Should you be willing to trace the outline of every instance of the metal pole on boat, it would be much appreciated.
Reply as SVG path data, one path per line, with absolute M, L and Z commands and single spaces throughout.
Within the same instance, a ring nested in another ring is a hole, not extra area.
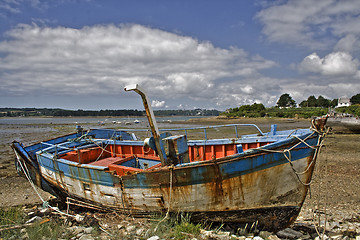
M 129 85 L 124 88 L 125 91 L 134 91 L 140 95 L 143 101 L 143 103 L 146 113 L 149 124 L 154 138 L 157 151 L 163 166 L 166 165 L 165 158 L 162 151 L 160 144 L 160 135 L 156 120 L 151 106 L 149 103 L 149 101 L 145 91 L 137 84 L 131 84 L 133 85 Z

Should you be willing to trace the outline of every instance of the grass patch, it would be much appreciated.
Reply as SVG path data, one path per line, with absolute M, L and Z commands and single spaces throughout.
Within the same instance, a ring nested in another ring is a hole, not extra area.
M 154 218 L 154 222 L 151 227 L 150 236 L 156 235 L 163 239 L 192 239 L 197 237 L 200 235 L 200 231 L 203 227 L 203 224 L 199 223 L 195 224 L 190 221 L 191 217 L 190 215 L 180 213 L 179 215 L 175 215 L 165 218 L 162 216 Z
M 42 239 L 57 239 L 61 238 L 65 239 L 69 239 L 73 237 L 69 231 L 67 231 L 67 227 L 64 222 L 56 219 L 51 219 L 50 221 L 43 223 L 45 222 L 40 221 L 29 226 L 29 224 L 25 224 L 28 219 L 22 207 L 13 207 L 8 209 L 2 208 L 0 210 L 0 239 Z
M 8 209 L 2 208 L 0 210 L 0 224 L 1 226 L 6 225 L 11 225 L 18 224 L 23 222 L 25 216 L 21 207 L 13 207 Z
M 6 239 L 10 238 L 10 237 L 14 236 L 16 237 L 13 239 L 17 239 L 20 235 L 20 231 L 16 229 L 4 230 L 2 230 L 15 225 L 21 224 L 24 222 L 25 216 L 25 215 L 22 208 L 20 207 L 11 207 L 11 208 L 4 209 L 6 208 L 0 208 L 0 237 Z
M 26 228 L 26 233 L 29 239 L 51 239 L 55 240 L 60 238 L 65 239 L 70 239 L 74 235 L 68 231 L 67 232 L 67 227 L 68 226 L 64 225 L 63 221 L 57 221 L 53 219 L 48 222 L 41 224 L 35 224 L 34 226 Z

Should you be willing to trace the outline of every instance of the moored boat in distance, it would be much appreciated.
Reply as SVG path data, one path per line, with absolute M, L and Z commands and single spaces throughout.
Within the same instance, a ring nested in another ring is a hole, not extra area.
M 264 133 L 255 124 L 233 124 L 217 126 L 207 126 L 188 129 L 165 129 L 159 130 L 146 94 L 137 84 L 124 89 L 128 91 L 134 91 L 141 95 L 146 110 L 152 137 L 140 141 L 134 133 L 127 130 L 97 129 L 85 130 L 80 128 L 74 133 L 27 146 L 15 141 L 11 144 L 17 157 L 16 164 L 18 170 L 23 172 L 31 181 L 44 190 L 63 200 L 71 198 L 105 208 L 110 208 L 135 215 L 140 215 L 157 212 L 190 213 L 192 220 L 207 220 L 216 222 L 247 223 L 257 223 L 258 228 L 276 231 L 285 228 L 295 220 L 299 213 L 306 196 L 324 135 L 320 130 L 324 128 L 314 121 L 309 129 L 278 131 L 276 125 L 272 125 L 270 132 Z M 225 127 L 234 129 L 234 135 L 228 138 L 207 138 L 209 129 L 220 130 Z M 188 134 L 190 130 L 199 129 L 205 134 L 202 139 L 191 140 Z M 238 135 L 238 127 L 251 127 L 257 130 L 257 134 Z

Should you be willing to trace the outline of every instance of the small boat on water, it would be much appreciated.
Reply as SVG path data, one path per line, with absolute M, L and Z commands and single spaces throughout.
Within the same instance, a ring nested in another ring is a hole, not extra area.
M 138 85 L 124 88 L 128 91 L 132 90 L 140 94 L 143 100 L 151 130 L 152 136 L 144 141 L 138 139 L 133 132 L 126 130 L 98 129 L 85 130 L 79 127 L 75 133 L 25 146 L 21 143 L 14 141 L 12 147 L 17 157 L 16 166 L 28 179 L 42 189 L 65 201 L 70 198 L 104 208 L 109 208 L 136 216 L 151 213 L 167 212 L 172 213 L 189 213 L 194 221 L 203 220 L 244 224 L 257 224 L 258 228 L 276 231 L 285 228 L 296 220 L 306 196 L 323 139 L 324 121 L 313 121 L 311 128 L 282 131 L 278 131 L 276 125 L 272 125 L 270 132 L 264 133 L 254 124 L 234 124 L 218 126 L 197 127 L 204 133 L 204 139 L 190 140 L 187 134 L 189 129 L 175 129 L 159 130 L 146 94 Z M 224 127 L 234 128 L 234 135 L 228 139 L 220 138 L 209 139 L 206 132 L 210 129 L 220 130 Z M 258 133 L 239 136 L 237 129 L 244 126 L 255 128 Z

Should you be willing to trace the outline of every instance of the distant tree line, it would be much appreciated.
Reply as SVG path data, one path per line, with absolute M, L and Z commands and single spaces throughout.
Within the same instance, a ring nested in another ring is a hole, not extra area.
M 280 96 L 275 107 L 266 108 L 263 104 L 259 103 L 255 103 L 251 105 L 243 105 L 239 107 L 231 108 L 228 109 L 224 112 L 220 114 L 227 117 L 277 117 L 292 118 L 296 117 L 305 118 L 309 118 L 313 116 L 321 116 L 327 114 L 329 107 L 333 108 L 338 105 L 338 99 L 332 99 L 334 100 L 327 99 L 320 95 L 317 99 L 315 96 L 310 96 L 305 100 L 300 103 L 298 108 L 296 103 L 288 93 L 285 93 Z M 337 111 L 351 114 L 356 116 L 360 116 L 360 94 L 356 94 L 350 98 L 351 106 L 349 107 L 345 107 L 337 108 Z
M 105 116 L 145 116 L 145 111 L 133 110 L 101 110 L 97 111 L 93 110 L 81 110 L 83 109 L 75 110 L 56 109 L 46 108 L 0 108 L 0 117 L 20 117 L 18 116 L 27 117 L 31 116 L 33 117 L 38 116 L 61 117 L 70 117 Z M 216 110 L 196 109 L 192 110 L 162 110 L 154 111 L 154 114 L 160 116 L 218 116 L 220 112 Z
M 303 108 L 308 107 L 326 107 L 324 108 L 331 107 L 336 107 L 338 103 L 338 99 L 335 99 L 331 100 L 327 99 L 320 95 L 317 99 L 315 96 L 309 96 L 307 100 L 302 101 L 299 105 L 299 107 Z M 286 107 L 295 107 L 297 106 L 296 101 L 292 99 L 290 95 L 286 93 L 286 94 L 281 95 L 277 103 L 277 107 L 283 108 Z
M 154 111 L 154 114 L 158 116 L 218 116 L 220 113 L 220 111 L 216 110 L 199 109 L 196 109 L 192 110 L 158 110 Z

